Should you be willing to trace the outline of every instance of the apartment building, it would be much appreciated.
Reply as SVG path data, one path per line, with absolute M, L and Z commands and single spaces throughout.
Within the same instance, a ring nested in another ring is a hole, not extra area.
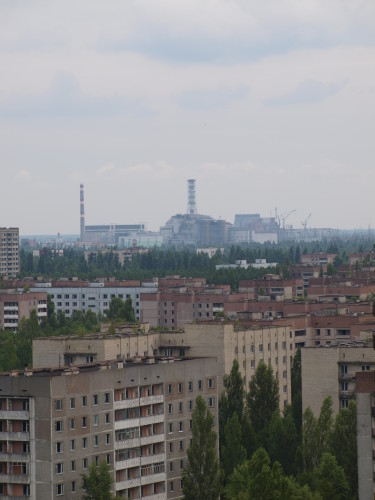
M 120 335 L 90 335 L 82 337 L 54 337 L 33 339 L 33 367 L 49 366 L 55 367 L 63 363 L 83 361 L 96 362 L 112 359 L 128 359 L 133 356 L 154 355 L 170 357 L 192 356 L 213 357 L 217 359 L 218 393 L 223 391 L 223 376 L 231 371 L 234 358 L 238 360 L 241 371 L 246 387 L 254 375 L 259 362 L 262 361 L 271 366 L 279 381 L 280 395 L 280 408 L 283 409 L 285 405 L 291 403 L 291 366 L 295 350 L 294 343 L 294 334 L 289 326 L 266 325 L 237 329 L 231 324 L 225 324 L 219 320 L 205 323 L 185 324 L 185 331 L 154 332 Z
M 36 283 L 31 287 L 31 291 L 43 291 L 49 294 L 55 306 L 55 313 L 60 311 L 64 313 L 66 317 L 71 317 L 74 311 L 80 311 L 85 312 L 90 310 L 96 314 L 104 314 L 109 309 L 109 305 L 112 298 L 117 297 L 123 300 L 131 298 L 136 317 L 140 320 L 140 293 L 146 290 L 151 295 L 157 291 L 155 283 L 146 283 L 141 285 L 139 281 L 121 282 L 110 281 L 92 282 L 61 280 L 60 281 L 41 283 Z
M 302 360 L 302 399 L 303 411 L 309 406 L 317 417 L 324 399 L 328 396 L 332 398 L 334 414 L 338 413 L 340 408 L 347 408 L 350 400 L 355 400 L 357 391 L 356 384 L 356 375 L 359 372 L 368 372 L 375 369 L 375 350 L 360 343 L 352 343 L 351 345 L 343 346 L 334 346 L 327 348 L 304 348 L 301 350 Z
M 47 316 L 47 294 L 43 292 L 17 292 L 14 290 L 2 290 L 0 293 L 0 329 L 13 331 L 17 330 L 20 322 L 22 318 L 28 319 L 32 310 L 36 311 L 39 320 Z
M 329 264 L 333 264 L 336 256 L 337 254 L 330 253 L 316 252 L 317 253 L 306 254 L 302 254 L 301 257 L 301 263 L 305 265 L 320 266 L 326 266 Z
M 19 228 L 0 228 L 0 277 L 14 277 L 19 274 L 20 267 L 19 256 Z
M 362 500 L 373 500 L 375 493 L 375 478 L 374 474 L 375 466 L 375 435 L 374 431 L 375 427 L 375 371 L 365 371 L 356 374 L 356 400 L 357 422 L 357 442 L 358 478 L 359 498 Z
M 192 413 L 197 395 L 203 396 L 213 414 L 217 431 L 217 361 L 211 358 L 160 359 L 136 357 L 126 361 L 101 362 L 57 369 L 46 369 L 0 374 L 0 496 L 10 499 L 20 498 L 32 500 L 70 498 L 81 499 L 83 495 L 81 474 L 87 472 L 90 464 L 106 460 L 114 479 L 113 493 L 128 499 L 164 500 L 182 498 L 181 476 L 186 459 L 186 450 L 190 443 Z
M 239 292 L 244 292 L 253 293 L 257 300 L 273 300 L 277 301 L 288 300 L 298 297 L 302 298 L 304 295 L 304 287 L 303 280 L 298 278 L 290 279 L 280 279 L 279 275 L 274 275 L 265 275 L 264 279 L 254 280 L 239 280 Z

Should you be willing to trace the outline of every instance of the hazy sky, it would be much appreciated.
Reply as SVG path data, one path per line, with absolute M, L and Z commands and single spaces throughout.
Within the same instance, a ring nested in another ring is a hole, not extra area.
M 34 0 L 0 0 L 0 226 L 19 226 L 22 234 L 79 233 L 79 183 L 85 183 L 86 224 L 147 222 L 154 231 L 173 214 L 187 211 L 187 178 L 196 178 L 198 212 L 233 221 L 235 213 L 259 213 L 264 216 L 297 209 L 287 222 L 298 228 L 311 211 L 311 227 L 375 227 L 375 2 L 371 0 L 120 0 L 65 0 L 50 2 Z

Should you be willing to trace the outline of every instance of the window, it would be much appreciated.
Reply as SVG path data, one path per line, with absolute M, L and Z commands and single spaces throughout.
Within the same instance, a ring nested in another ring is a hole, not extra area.
M 63 474 L 64 471 L 63 462 L 57 462 L 55 466 L 56 474 Z
M 179 441 L 179 450 L 182 451 L 184 450 L 184 441 L 180 440 L 182 441 Z
M 193 391 L 193 383 L 194 382 L 190 381 L 188 383 L 188 391 Z
M 210 378 L 209 380 L 208 378 L 208 388 L 210 389 L 214 388 L 214 379 Z
M 57 484 L 56 487 L 56 495 L 58 495 L 59 496 L 64 494 L 64 484 Z
M 110 402 L 110 393 L 105 393 L 105 404 L 109 404 Z
M 172 480 L 170 483 L 170 489 L 169 487 L 170 492 L 174 492 L 174 483 Z
M 271 345 L 269 342 L 267 347 L 268 351 L 272 350 L 271 349 Z
M 284 342 L 286 341 L 282 342 L 282 349 L 286 349 L 286 342 Z
M 98 396 L 99 395 L 95 394 L 93 396 L 93 404 L 94 406 L 98 405 Z
M 347 374 L 347 369 L 348 369 L 347 365 L 341 365 L 340 368 L 341 375 L 343 375 Z
M 263 352 L 263 344 L 259 344 L 259 351 L 262 352 Z
M 82 407 L 86 407 L 87 405 L 87 396 L 82 396 Z
M 94 435 L 94 447 L 98 447 L 99 443 L 99 437 L 98 435 Z
M 168 432 L 171 433 L 173 432 L 173 423 L 169 423 L 168 428 Z
M 173 414 L 173 406 L 172 404 L 168 404 L 168 414 Z
M 111 462 L 111 455 L 109 454 L 106 455 L 106 460 L 107 464 L 110 464 Z
M 106 435 L 106 445 L 110 444 L 111 440 L 111 436 L 108 432 Z
M 99 464 L 99 456 L 95 456 L 95 465 L 98 466 Z
M 172 394 L 172 384 L 169 384 L 168 387 L 168 394 Z
M 74 459 L 72 462 L 71 460 L 70 466 L 70 470 L 74 472 L 75 470 L 76 472 L 76 462 Z
M 189 411 L 192 411 L 193 409 L 193 400 L 189 400 L 188 405 Z
M 210 408 L 214 407 L 215 402 L 215 398 L 214 397 L 210 397 L 208 400 L 208 405 Z
M 56 453 L 62 453 L 63 451 L 63 443 L 61 442 L 56 442 Z
M 183 421 L 180 421 L 179 424 L 179 432 L 183 432 Z
M 251 368 L 255 368 L 255 360 L 251 360 L 250 364 Z
M 76 483 L 77 482 L 73 481 L 71 483 L 71 491 L 72 493 L 76 492 Z
M 70 409 L 75 409 L 75 398 L 73 397 L 74 398 L 70 398 Z
M 283 364 L 286 364 L 286 356 L 283 356 Z
M 55 422 L 55 431 L 58 432 L 62 432 L 63 430 L 63 421 L 61 420 L 59 420 Z
M 70 420 L 70 430 L 74 430 L 75 428 L 75 420 L 76 419 L 72 418 Z
M 169 471 L 172 472 L 174 471 L 174 464 L 171 460 L 171 462 L 169 462 Z
M 169 445 L 169 453 L 173 453 L 173 442 L 170 442 Z
M 108 424 L 110 423 L 110 413 L 106 413 L 105 416 L 105 423 Z
M 178 411 L 179 413 L 183 412 L 183 402 L 179 402 L 178 405 Z
M 203 390 L 203 382 L 204 381 L 200 380 L 198 382 L 198 390 Z
M 85 416 L 83 417 L 82 418 L 82 428 L 86 428 L 87 426 L 87 417 Z
M 60 400 L 55 400 L 55 410 L 58 411 L 62 411 L 63 409 L 63 402 L 60 398 Z
M 287 370 L 283 371 L 283 378 L 286 379 L 287 377 L 287 371 L 285 371 Z
M 283 392 L 286 393 L 287 393 L 287 387 L 285 384 L 283 387 Z
M 87 437 L 83 437 L 85 438 L 82 438 L 82 447 L 83 449 L 87 448 Z
M 327 336 L 330 336 L 331 335 L 331 331 L 332 330 L 328 329 L 326 331 Z
M 250 352 L 252 352 L 252 354 L 255 350 L 253 343 L 250 347 Z
M 191 430 L 193 425 L 193 422 L 191 418 L 189 421 L 189 430 Z
M 182 393 L 183 384 L 182 383 L 178 383 L 178 393 Z
M 184 460 L 180 460 L 180 469 L 183 469 L 184 467 Z
M 88 458 L 84 458 L 82 461 L 82 469 L 84 470 L 88 468 Z
M 275 342 L 275 350 L 279 349 L 278 348 L 278 342 Z
M 73 451 L 76 449 L 75 440 L 76 439 L 72 439 L 71 441 L 70 439 L 70 450 Z
M 98 426 L 99 424 L 99 415 L 94 415 L 93 418 L 93 424 L 94 426 Z

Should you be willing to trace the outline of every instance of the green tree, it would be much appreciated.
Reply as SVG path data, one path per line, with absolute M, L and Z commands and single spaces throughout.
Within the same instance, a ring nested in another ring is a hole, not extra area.
M 342 409 L 340 411 L 336 416 L 331 437 L 331 453 L 335 456 L 338 463 L 344 469 L 345 475 L 348 481 L 352 497 L 357 497 L 358 491 L 358 479 L 357 456 L 357 437 L 356 414 L 356 403 L 351 401 L 348 408 Z
M 289 475 L 296 473 L 296 454 L 299 441 L 297 430 L 289 407 L 282 416 L 275 412 L 269 425 L 268 432 L 268 445 L 267 447 L 270 458 L 272 462 L 277 461 L 280 463 L 284 472 Z
M 245 461 L 246 457 L 246 450 L 242 443 L 242 428 L 236 412 L 234 412 L 231 419 L 226 423 L 224 432 L 226 444 L 222 447 L 221 453 L 221 457 L 225 475 L 225 478 L 229 478 L 235 467 Z
M 221 478 L 216 446 L 217 437 L 213 427 L 213 417 L 207 406 L 205 400 L 199 395 L 195 401 L 195 407 L 192 417 L 192 438 L 191 443 L 187 451 L 187 463 L 183 471 L 183 492 L 186 500 L 215 500 L 219 495 L 221 484 Z
M 250 419 L 256 433 L 260 433 L 264 431 L 271 420 L 273 414 L 279 411 L 279 387 L 278 380 L 274 377 L 272 367 L 267 365 L 261 361 L 258 365 L 254 375 L 249 384 L 249 391 L 247 395 L 247 407 L 249 411 Z
M 321 496 L 323 500 L 350 500 L 350 489 L 345 474 L 344 469 L 338 465 L 335 457 L 328 453 L 323 453 L 320 465 L 313 471 L 313 480 L 314 488 Z
M 302 389 L 301 366 L 301 350 L 302 349 L 298 348 L 293 359 L 291 371 L 291 385 L 292 407 L 292 414 L 298 433 L 302 432 L 301 431 L 302 425 Z
M 225 489 L 226 497 L 232 500 L 306 500 L 320 499 L 319 497 L 313 494 L 307 486 L 300 487 L 293 478 L 288 477 L 283 474 L 281 466 L 278 462 L 274 462 L 272 466 L 268 455 L 263 448 L 259 448 L 253 455 L 251 459 L 246 461 L 237 467 L 230 477 L 229 482 Z
M 135 323 L 135 317 L 134 310 L 132 306 L 132 301 L 130 297 L 125 300 L 125 303 L 120 297 L 115 297 L 110 300 L 109 309 L 105 313 L 108 319 L 114 321 L 126 321 L 130 323 Z
M 88 474 L 81 474 L 83 482 L 82 486 L 85 491 L 84 500 L 112 500 L 113 497 L 111 493 L 111 486 L 113 482 L 113 478 L 110 472 L 109 465 L 103 459 L 97 467 L 94 461 L 90 465 Z

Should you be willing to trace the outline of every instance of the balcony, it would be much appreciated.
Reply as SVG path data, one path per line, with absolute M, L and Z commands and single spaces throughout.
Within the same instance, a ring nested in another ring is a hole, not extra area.
M 133 399 L 126 399 L 114 402 L 114 409 L 116 410 L 132 408 L 140 406 L 139 405 L 139 398 L 135 398 Z
M 143 500 L 166 500 L 167 498 L 167 493 L 165 492 L 161 493 L 159 493 L 146 496 L 142 496 Z
M 30 482 L 30 476 L 25 474 L 0 474 L 0 483 L 4 483 L 23 484 L 29 484 Z
M 152 396 L 142 397 L 140 399 L 140 405 L 142 406 L 154 404 L 158 404 L 163 403 L 164 399 L 164 396 L 162 395 L 150 395 Z
M 132 439 L 115 441 L 115 450 L 125 449 L 129 448 L 133 448 L 139 446 L 140 444 L 140 437 L 137 437 Z
M 166 459 L 166 457 L 165 453 L 159 453 L 161 454 L 157 454 L 146 456 L 142 456 L 141 459 L 141 463 L 142 465 L 146 465 L 154 463 L 164 462 Z
M 127 489 L 135 487 L 139 487 L 141 483 L 141 479 L 139 476 L 138 478 L 134 478 L 123 481 L 117 482 L 115 483 L 115 487 L 116 491 Z
M 136 457 L 134 458 L 133 458 L 125 460 L 117 461 L 115 465 L 116 470 L 126 469 L 140 466 L 140 457 Z
M 157 434 L 146 436 L 141 438 L 141 446 L 155 443 L 159 442 L 163 442 L 165 439 L 165 434 L 163 433 L 159 434 Z
M 29 441 L 30 437 L 29 432 L 0 432 L 0 441 Z
M 154 483 L 161 482 L 166 480 L 166 473 L 164 472 L 161 473 L 153 474 L 146 475 L 141 477 L 141 485 L 151 484 Z
M 5 453 L 0 453 L 0 462 L 28 462 L 30 461 L 30 457 L 29 453 L 21 453 L 3 452 Z
M 141 417 L 140 422 L 140 424 L 141 426 L 153 424 L 160 423 L 164 422 L 164 414 L 159 414 L 161 415 L 152 415 L 144 417 Z
M 0 410 L 0 419 L 3 420 L 28 420 L 29 418 L 29 411 L 17 410 Z
M 126 428 L 138 427 L 140 424 L 140 419 L 138 416 L 137 418 L 127 419 L 115 421 L 115 430 L 128 429 Z

